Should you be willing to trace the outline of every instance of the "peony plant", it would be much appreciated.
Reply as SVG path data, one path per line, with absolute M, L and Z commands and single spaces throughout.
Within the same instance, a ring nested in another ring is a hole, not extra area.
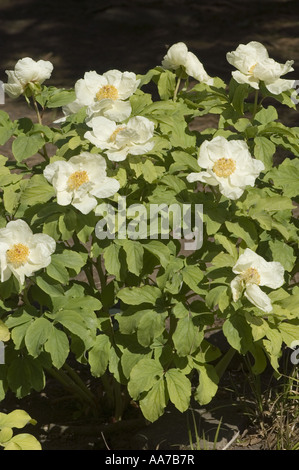
M 299 290 L 296 282 L 298 243 L 298 234 L 295 210 L 298 203 L 299 157 L 299 128 L 285 125 L 278 116 L 281 105 L 295 109 L 295 81 L 280 78 L 293 70 L 291 60 L 282 65 L 271 59 L 265 47 L 258 42 L 250 42 L 227 54 L 228 66 L 234 66 L 229 84 L 218 77 L 211 78 L 198 58 L 182 42 L 171 46 L 159 65 L 138 77 L 132 72 L 112 70 L 102 73 L 90 70 L 68 90 L 45 85 L 53 71 L 52 63 L 25 58 L 18 61 L 13 71 L 7 71 L 8 79 L 5 90 L 11 98 L 24 97 L 35 112 L 36 119 L 24 118 L 12 120 L 3 108 L 0 112 L 0 144 L 11 143 L 11 152 L 0 156 L 1 209 L 0 214 L 0 340 L 5 342 L 5 363 L 0 365 L 0 401 L 10 389 L 19 398 L 44 388 L 48 373 L 56 378 L 93 414 L 109 413 L 115 419 L 121 419 L 128 403 L 134 401 L 148 421 L 155 421 L 163 414 L 169 401 L 182 413 L 189 408 L 191 396 L 203 406 L 213 399 L 226 366 L 233 355 L 248 356 L 255 374 L 262 374 L 269 363 L 279 377 L 281 352 L 299 338 Z M 99 386 L 92 391 L 71 366 L 70 356 L 84 366 Z M 217 328 L 223 332 L 230 349 L 225 353 L 210 342 L 208 332 Z M 206 115 L 214 118 L 215 125 L 198 130 L 197 119 L 204 123 Z M 279 160 L 281 148 L 285 156 Z M 45 125 L 44 115 L 51 124 Z

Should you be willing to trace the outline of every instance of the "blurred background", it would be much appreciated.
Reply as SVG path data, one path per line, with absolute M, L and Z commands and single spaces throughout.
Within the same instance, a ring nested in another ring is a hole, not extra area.
M 294 71 L 285 78 L 299 78 L 299 0 L 115 0 L 0 0 L 0 33 L 1 45 L 0 68 L 0 80 L 6 81 L 5 69 L 13 69 L 18 59 L 28 56 L 36 60 L 42 59 L 51 61 L 55 68 L 47 85 L 73 87 L 75 81 L 83 76 L 85 71 L 94 70 L 101 74 L 112 68 L 142 73 L 155 66 L 160 64 L 169 46 L 176 42 L 183 41 L 201 60 L 208 74 L 212 76 L 219 76 L 227 82 L 230 78 L 232 69 L 226 60 L 226 53 L 234 49 L 240 44 L 254 40 L 262 42 L 267 48 L 271 57 L 279 61 L 294 60 Z M 13 112 L 19 113 L 14 104 L 7 98 L 5 108 L 12 106 Z

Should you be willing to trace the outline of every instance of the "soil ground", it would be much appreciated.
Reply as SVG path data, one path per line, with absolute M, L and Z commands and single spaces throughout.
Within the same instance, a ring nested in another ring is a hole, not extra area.
M 297 0 L 234 0 L 93 0 L 85 1 L 65 0 L 61 2 L 50 0 L 0 0 L 0 37 L 1 43 L 0 80 L 6 81 L 5 69 L 12 69 L 18 59 L 28 56 L 36 60 L 40 59 L 49 60 L 54 64 L 54 72 L 47 84 L 69 88 L 87 71 L 95 70 L 100 74 L 114 68 L 143 74 L 150 68 L 160 64 L 169 46 L 180 41 L 185 42 L 190 50 L 198 56 L 210 76 L 219 76 L 228 83 L 232 69 L 226 60 L 226 53 L 252 40 L 261 41 L 267 48 L 271 57 L 280 62 L 293 59 L 295 71 L 286 78 L 299 79 L 299 5 Z M 150 426 L 142 420 L 137 412 L 132 411 L 125 424 L 112 425 L 107 422 L 93 422 L 81 416 L 74 421 L 74 414 L 78 411 L 74 402 L 50 377 L 43 393 L 35 393 L 17 403 L 9 394 L 0 409 L 8 412 L 18 406 L 29 412 L 38 422 L 37 426 L 29 430 L 41 440 L 44 449 L 54 450 L 115 449 L 183 449 L 189 445 L 188 426 L 193 426 L 190 413 L 181 414 L 170 408 L 159 421 Z M 210 407 L 203 409 L 193 403 L 199 434 L 212 442 L 221 415 L 223 418 L 217 447 L 222 448 L 239 432 L 240 437 L 248 431 L 246 418 L 232 406 L 222 407 L 232 402 L 224 382 L 223 393 Z M 34 115 L 20 99 L 14 101 L 7 98 L 5 104 L 0 106 L 14 119 Z M 286 124 L 298 126 L 298 113 L 281 107 L 282 118 Z M 262 443 L 243 438 L 244 447 L 232 445 L 231 449 L 251 449 L 262 448 Z M 206 119 L 197 123 L 198 129 L 208 127 L 210 123 Z M 9 149 L 6 145 L 0 152 L 9 155 Z M 230 372 L 238 379 L 237 369 Z

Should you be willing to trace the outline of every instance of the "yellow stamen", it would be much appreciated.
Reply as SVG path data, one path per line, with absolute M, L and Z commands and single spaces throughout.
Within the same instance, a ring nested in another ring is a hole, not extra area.
M 117 128 L 111 135 L 109 139 L 110 142 L 115 142 L 117 136 L 120 131 L 125 129 L 125 126 L 121 126 Z
M 77 171 L 71 174 L 69 178 L 68 179 L 68 188 L 71 190 L 76 190 L 83 184 L 89 181 L 89 178 L 87 173 L 84 169 L 83 171 Z
M 96 97 L 98 101 L 101 101 L 103 99 L 107 99 L 107 98 L 115 100 L 118 98 L 118 92 L 117 88 L 113 85 L 104 85 L 104 86 L 100 88 L 100 90 L 96 93 Z
M 235 171 L 236 167 L 235 163 L 232 159 L 220 158 L 215 163 L 213 167 L 213 171 L 218 177 L 222 177 L 226 178 L 231 175 Z
M 257 63 L 253 65 L 252 65 L 248 71 L 249 74 L 253 75 L 254 70 L 257 64 Z
M 243 273 L 241 277 L 245 282 L 247 284 L 255 284 L 259 285 L 260 283 L 260 276 L 257 270 L 256 269 L 251 267 L 252 268 L 249 268 Z
M 7 262 L 12 264 L 17 267 L 18 267 L 27 262 L 29 255 L 30 252 L 28 247 L 25 245 L 21 243 L 16 243 L 18 244 L 15 244 L 6 252 L 6 256 Z

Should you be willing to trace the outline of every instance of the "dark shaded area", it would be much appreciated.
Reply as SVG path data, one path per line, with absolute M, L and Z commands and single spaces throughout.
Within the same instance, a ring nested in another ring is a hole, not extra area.
M 67 0 L 0 0 L 0 35 L 1 42 L 0 79 L 6 81 L 5 69 L 12 68 L 18 59 L 27 56 L 36 59 L 47 59 L 52 61 L 55 68 L 50 83 L 59 86 L 72 86 L 77 79 L 82 77 L 85 71 L 92 70 L 102 73 L 113 68 L 143 73 L 150 68 L 160 64 L 168 46 L 182 40 L 200 59 L 211 76 L 217 75 L 226 80 L 230 78 L 231 68 L 226 61 L 226 52 L 235 49 L 239 43 L 246 43 L 252 40 L 260 41 L 267 47 L 272 57 L 283 62 L 289 59 L 295 60 L 295 69 L 299 67 L 299 5 L 297 0 L 265 0 L 261 1 L 235 0 L 211 0 L 207 1 L 193 0 L 88 0 L 83 1 Z M 287 78 L 296 78 L 293 71 Z

